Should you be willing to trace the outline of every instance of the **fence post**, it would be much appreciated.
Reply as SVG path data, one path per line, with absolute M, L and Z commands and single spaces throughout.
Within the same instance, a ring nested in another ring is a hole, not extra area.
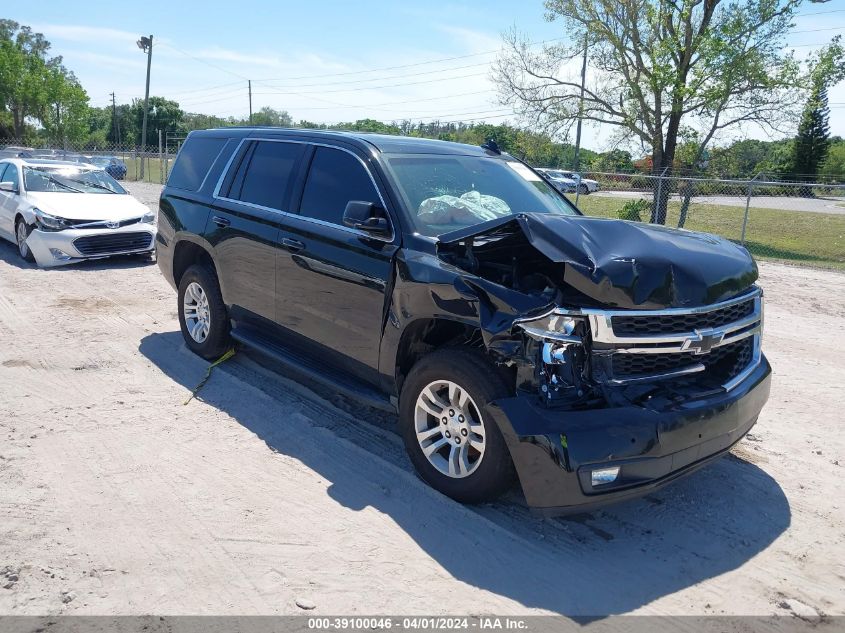
M 160 184 L 164 184 L 164 163 L 162 145 L 162 132 L 160 128 L 158 131 L 158 147 L 160 166 L 160 170 L 159 174 L 160 178 Z
M 581 176 L 580 172 L 576 172 L 576 189 L 575 206 L 578 207 L 581 185 Z
M 663 178 L 665 174 L 669 167 L 665 167 L 658 178 L 658 183 L 657 194 L 654 207 L 654 210 L 652 214 L 651 223 L 655 223 L 660 216 L 660 208 L 662 196 L 662 190 Z
M 753 184 L 762 174 L 762 172 L 757 174 L 754 178 L 748 181 L 747 193 L 745 209 L 741 234 L 741 245 L 745 245 L 747 225 L 749 216 L 750 201 L 753 190 Z

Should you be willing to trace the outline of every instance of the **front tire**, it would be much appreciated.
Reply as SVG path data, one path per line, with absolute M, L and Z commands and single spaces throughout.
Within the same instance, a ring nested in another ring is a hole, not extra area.
M 229 335 L 230 323 L 215 272 L 208 267 L 201 265 L 193 265 L 187 269 L 180 280 L 178 294 L 178 313 L 181 332 L 188 348 L 195 353 L 208 360 L 215 360 L 230 348 L 232 342 Z
M 18 218 L 16 224 L 15 229 L 16 241 L 18 248 L 19 255 L 24 261 L 32 263 L 36 261 L 26 241 L 32 230 L 27 224 L 23 218 Z
M 432 487 L 457 501 L 470 504 L 494 500 L 509 488 L 514 478 L 514 469 L 506 444 L 495 422 L 484 416 L 483 409 L 489 402 L 510 395 L 510 391 L 503 377 L 481 353 L 470 349 L 451 348 L 436 351 L 422 358 L 411 370 L 403 386 L 400 398 L 399 421 L 405 447 L 418 474 Z

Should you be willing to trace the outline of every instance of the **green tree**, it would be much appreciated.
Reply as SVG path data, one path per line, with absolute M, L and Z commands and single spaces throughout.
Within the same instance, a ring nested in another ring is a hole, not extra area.
M 46 73 L 45 94 L 45 103 L 39 117 L 47 137 L 57 142 L 65 142 L 78 143 L 87 141 L 90 129 L 89 125 L 88 98 L 87 94 L 73 74 L 62 67 L 50 67 Z
M 186 131 L 198 130 L 216 128 L 229 126 L 240 123 L 240 121 L 234 121 L 216 116 L 197 113 L 185 113 L 183 120 L 183 124 Z
M 253 114 L 252 125 L 263 126 L 290 127 L 294 124 L 288 112 L 281 110 L 277 110 L 269 106 L 265 106 Z
M 634 168 L 630 152 L 617 149 L 615 149 L 608 152 L 600 154 L 596 154 L 592 160 L 588 163 L 591 170 L 602 172 L 632 172 Z
M 185 132 L 184 121 L 185 114 L 177 102 L 158 96 L 151 96 L 149 99 L 147 129 L 147 137 L 143 142 L 140 138 L 143 120 L 144 104 L 143 100 L 139 99 L 134 100 L 131 106 L 131 117 L 134 123 L 132 136 L 124 135 L 125 140 L 137 139 L 140 144 L 152 147 L 158 146 L 158 131 L 161 130 L 163 136 L 168 132 Z
M 841 36 L 837 37 L 817 55 L 811 74 L 811 89 L 809 98 L 805 106 L 799 123 L 797 137 L 794 145 L 791 166 L 791 172 L 796 179 L 811 181 L 816 179 L 819 168 L 825 160 L 829 147 L 829 111 L 827 90 L 830 85 L 840 82 L 845 74 L 845 53 L 841 45 Z
M 505 52 L 499 57 L 494 74 L 502 103 L 514 106 L 522 116 L 552 129 L 565 129 L 579 118 L 580 82 L 560 71 L 581 58 L 585 38 L 589 43 L 590 74 L 584 94 L 583 120 L 616 128 L 619 140 L 640 142 L 650 149 L 654 170 L 672 172 L 683 126 L 696 129 L 700 156 L 718 133 L 740 124 L 755 123 L 767 130 L 777 130 L 788 120 L 800 99 L 801 73 L 792 53 L 784 52 L 784 39 L 803 0 L 747 0 L 743 2 L 712 0 L 545 0 L 546 19 L 561 22 L 572 44 L 546 45 L 538 52 L 528 38 L 514 31 L 505 36 Z M 654 201 L 652 221 L 665 222 L 667 190 L 663 189 L 663 199 Z
M 48 57 L 50 44 L 42 34 L 11 20 L 0 19 L 0 111 L 9 113 L 8 119 L 15 137 L 23 138 L 28 134 L 27 121 L 36 121 L 58 140 L 78 140 L 85 135 L 85 123 L 88 97 L 74 75 L 63 67 L 61 57 Z
M 845 181 L 845 141 L 839 140 L 832 143 L 830 147 L 826 158 L 819 172 L 823 179 L 834 182 L 840 182 Z

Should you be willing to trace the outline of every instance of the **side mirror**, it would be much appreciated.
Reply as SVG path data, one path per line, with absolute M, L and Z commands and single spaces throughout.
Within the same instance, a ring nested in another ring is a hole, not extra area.
M 384 210 L 374 203 L 362 201 L 353 201 L 347 203 L 343 216 L 343 225 L 377 235 L 388 235 L 390 232 L 390 224 L 384 214 Z
M 14 183 L 10 181 L 0 182 L 0 191 L 3 191 L 13 193 L 18 193 L 18 190 Z

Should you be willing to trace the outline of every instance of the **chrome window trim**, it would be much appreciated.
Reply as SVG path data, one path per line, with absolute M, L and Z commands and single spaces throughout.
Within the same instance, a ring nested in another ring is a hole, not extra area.
M 393 243 L 396 237 L 394 222 L 383 196 L 367 164 L 354 152 L 346 148 L 326 143 L 279 138 L 255 137 L 244 137 L 237 145 L 221 173 L 212 193 L 213 199 L 239 204 L 277 214 L 286 217 L 297 218 L 315 224 L 336 229 L 362 237 L 387 243 Z M 324 147 L 345 152 L 353 156 L 363 167 L 372 184 L 387 215 L 391 230 L 389 238 L 375 235 L 350 227 L 314 218 L 307 217 L 300 214 L 233 199 L 219 195 L 222 184 L 231 167 L 235 157 L 240 154 L 243 144 L 251 141 L 263 141 Z

